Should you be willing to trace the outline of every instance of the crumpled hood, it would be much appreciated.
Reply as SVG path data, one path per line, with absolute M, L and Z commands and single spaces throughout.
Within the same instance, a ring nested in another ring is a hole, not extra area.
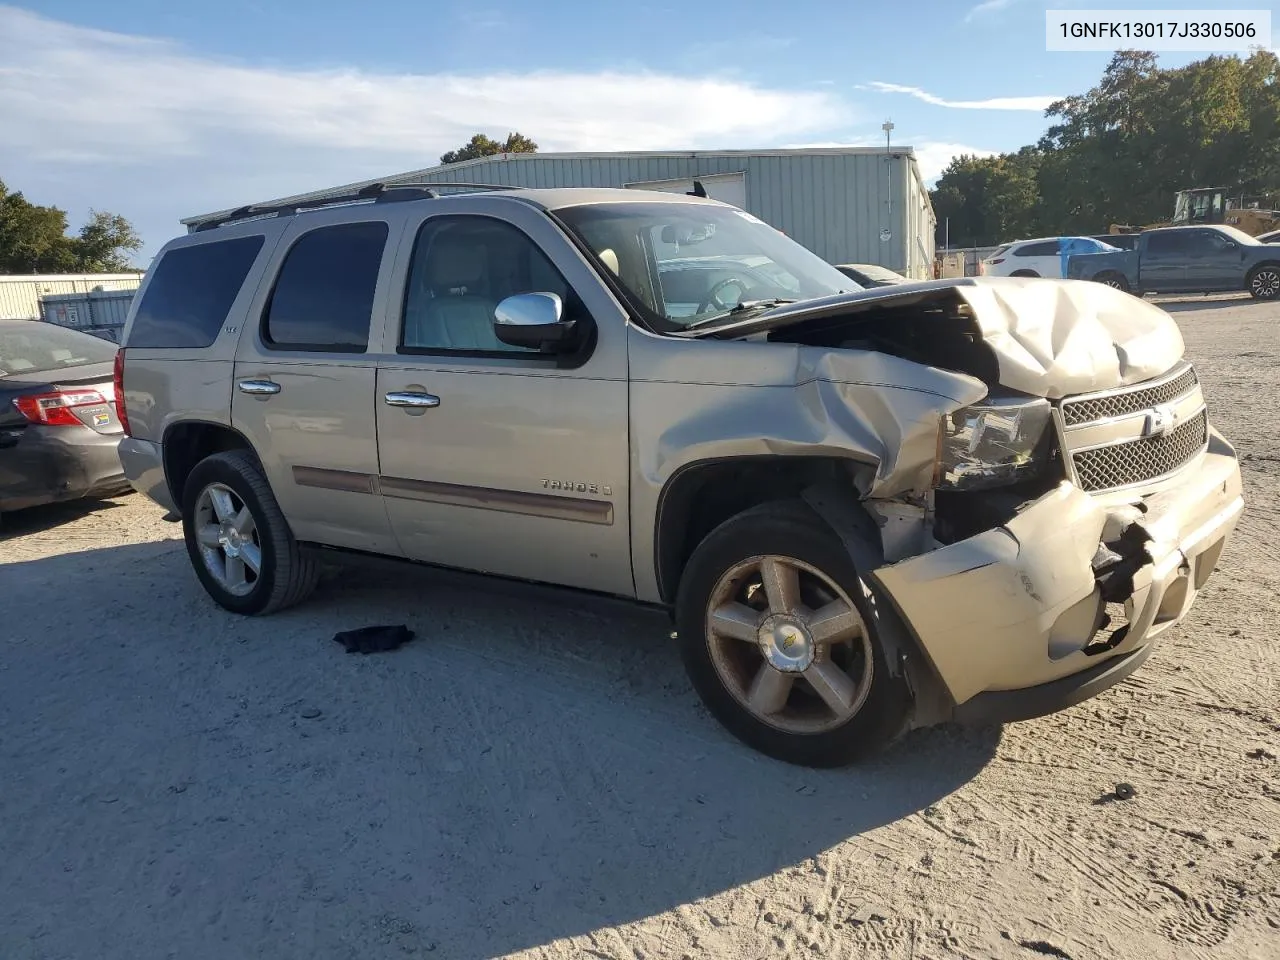
M 1171 317 L 1158 307 L 1118 290 L 1094 282 L 1015 278 L 965 278 L 900 285 L 789 305 L 757 318 L 761 328 L 776 328 L 813 318 L 853 314 L 887 307 L 921 305 L 962 298 L 984 341 L 997 356 L 1000 384 L 1028 394 L 1056 399 L 1064 396 L 1134 384 L 1168 371 L 1184 354 L 1184 343 L 1179 329 Z
M 1013 283 L 985 283 L 957 288 L 969 303 L 986 343 L 997 353 L 1001 384 L 1016 390 L 1055 399 L 1068 395 L 1129 385 L 1154 377 L 1170 369 L 1184 354 L 1184 342 L 1177 324 L 1165 311 L 1134 296 L 1099 283 L 1011 279 Z

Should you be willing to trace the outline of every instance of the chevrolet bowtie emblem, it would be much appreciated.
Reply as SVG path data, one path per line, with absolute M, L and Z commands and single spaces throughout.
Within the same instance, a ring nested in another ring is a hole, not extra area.
M 1178 414 L 1176 408 L 1171 405 L 1164 405 L 1150 410 L 1146 415 L 1143 432 L 1143 438 L 1160 436 L 1165 437 L 1172 433 L 1178 424 Z

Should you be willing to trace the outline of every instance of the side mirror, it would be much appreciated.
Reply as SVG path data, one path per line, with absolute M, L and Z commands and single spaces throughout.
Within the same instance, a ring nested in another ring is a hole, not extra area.
M 560 295 L 548 292 L 534 292 L 510 296 L 500 302 L 495 309 L 493 327 L 495 334 L 500 341 L 508 345 L 541 349 L 560 345 L 574 329 L 575 321 L 562 319 L 563 305 Z

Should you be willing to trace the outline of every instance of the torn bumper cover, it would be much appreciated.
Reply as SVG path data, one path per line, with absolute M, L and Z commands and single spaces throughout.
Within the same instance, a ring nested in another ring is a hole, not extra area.
M 873 576 L 910 627 L 955 706 L 954 719 L 971 723 L 1007 722 L 1047 714 L 1087 699 L 1133 672 L 1150 653 L 1155 638 L 1185 617 L 1196 595 L 1210 575 L 1243 509 L 1239 466 L 1231 446 L 1214 431 L 1207 452 L 1186 470 L 1180 483 L 1133 506 L 1112 506 L 1066 483 L 1032 503 L 1003 526 L 874 571 Z

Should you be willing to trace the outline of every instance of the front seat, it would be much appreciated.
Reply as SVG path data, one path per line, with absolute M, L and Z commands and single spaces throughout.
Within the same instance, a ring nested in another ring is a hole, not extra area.
M 432 347 L 457 350 L 499 351 L 513 349 L 496 338 L 493 329 L 495 302 L 479 293 L 479 284 L 485 273 L 485 249 L 465 243 L 451 244 L 442 236 L 429 251 L 423 284 L 416 292 L 406 316 L 405 342 L 407 346 Z

